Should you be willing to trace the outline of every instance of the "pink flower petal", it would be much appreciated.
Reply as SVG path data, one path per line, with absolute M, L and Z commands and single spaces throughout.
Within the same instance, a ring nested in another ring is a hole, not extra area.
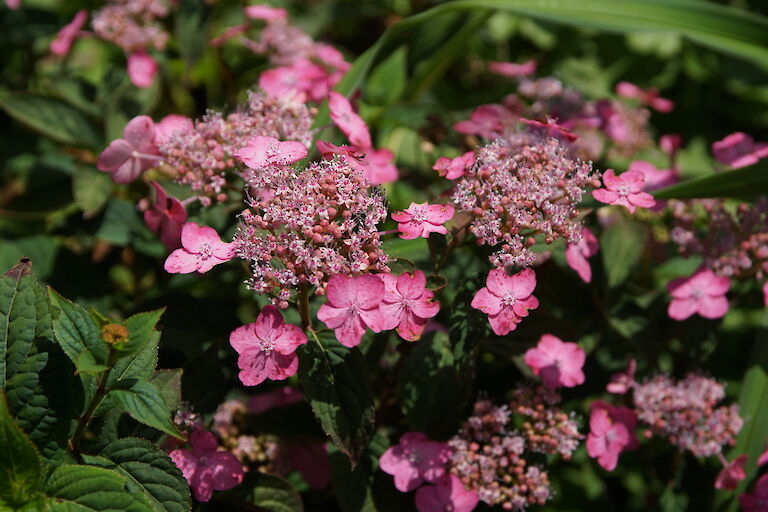
M 158 65 L 154 58 L 148 55 L 145 51 L 143 50 L 133 53 L 128 56 L 127 67 L 128 74 L 131 81 L 136 87 L 143 88 L 147 88 L 151 86 L 154 78 L 158 70 Z

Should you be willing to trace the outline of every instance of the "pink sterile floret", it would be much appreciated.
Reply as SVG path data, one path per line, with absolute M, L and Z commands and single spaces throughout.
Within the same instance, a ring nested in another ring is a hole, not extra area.
M 670 100 L 660 97 L 657 90 L 652 88 L 645 90 L 629 82 L 619 82 L 616 87 L 616 91 L 617 95 L 626 98 L 635 99 L 659 112 L 666 113 L 671 112 L 674 108 L 674 103 Z
M 543 130 L 547 136 L 558 138 L 560 138 L 568 142 L 574 142 L 578 139 L 578 135 L 574 134 L 570 129 L 563 126 L 551 119 L 547 119 L 546 121 L 540 121 L 521 117 L 519 121 L 526 125 Z
M 382 319 L 379 307 L 384 295 L 384 282 L 380 277 L 373 275 L 364 275 L 357 277 L 349 277 L 338 274 L 329 279 L 325 292 L 327 302 L 320 307 L 317 314 L 318 319 L 334 330 L 337 340 L 347 347 L 358 346 L 367 327 L 376 332 L 380 332 L 382 328 Z
M 266 21 L 283 20 L 287 18 L 287 11 L 283 8 L 277 8 L 262 4 L 252 5 L 244 7 L 244 13 L 246 17 L 253 19 L 257 19 Z
M 213 435 L 209 432 L 200 428 L 195 428 L 190 436 L 188 449 L 178 449 L 170 452 L 169 456 L 181 471 L 192 489 L 197 500 L 201 502 L 207 502 L 211 497 L 214 490 L 228 490 L 240 484 L 244 476 L 244 472 L 236 457 L 230 452 L 217 450 L 217 442 Z
M 415 489 L 425 482 L 434 482 L 445 474 L 445 467 L 450 458 L 451 452 L 447 443 L 429 440 L 422 432 L 407 432 L 401 436 L 398 444 L 390 447 L 381 455 L 379 462 L 381 470 L 386 473 L 394 476 L 395 487 L 402 492 L 408 492 Z
M 768 474 L 765 474 L 760 477 L 755 485 L 754 492 L 751 494 L 744 493 L 739 496 L 739 502 L 741 506 L 741 512 L 765 512 L 768 507 Z
M 109 172 L 116 183 L 126 184 L 133 181 L 144 171 L 155 165 L 160 158 L 157 154 L 157 149 L 155 145 L 155 124 L 149 116 L 137 116 L 128 123 L 124 130 L 124 138 L 114 140 L 100 155 L 97 162 L 97 167 L 100 171 Z
M 391 274 L 379 274 L 385 285 L 383 300 L 380 306 L 380 310 L 382 317 L 382 330 L 397 328 L 398 334 L 407 341 L 416 341 L 422 336 L 428 319 L 436 316 L 439 311 L 440 306 L 439 302 L 434 301 L 434 293 L 426 288 L 426 277 L 422 271 L 417 270 L 412 273 L 405 273 L 399 276 Z
M 199 226 L 193 222 L 188 222 L 182 227 L 181 238 L 182 248 L 177 249 L 170 254 L 165 262 L 164 269 L 170 273 L 190 273 L 196 271 L 204 274 L 216 265 L 230 260 L 233 256 L 234 247 L 232 243 L 226 243 L 221 241 L 217 232 L 212 228 L 205 226 Z
M 85 24 L 88 15 L 86 10 L 79 10 L 70 23 L 64 26 L 58 33 L 56 37 L 50 44 L 50 50 L 54 55 L 63 56 L 67 54 L 79 32 Z
M 582 230 L 581 240 L 575 244 L 568 243 L 566 248 L 565 255 L 566 261 L 569 267 L 576 271 L 580 278 L 587 283 L 591 282 L 592 272 L 588 259 L 596 254 L 599 250 L 598 240 L 588 228 L 584 227 Z
M 182 228 L 187 219 L 187 213 L 182 203 L 177 199 L 167 195 L 164 189 L 155 181 L 149 182 L 155 188 L 155 201 L 150 208 L 144 211 L 144 221 L 151 231 L 159 234 L 162 242 L 167 249 L 171 250 L 179 248 L 181 244 L 181 236 Z
M 364 150 L 372 147 L 370 132 L 366 124 L 358 114 L 354 111 L 350 102 L 346 97 L 338 93 L 331 91 L 328 95 L 328 103 L 330 112 L 330 116 L 333 122 L 347 137 L 352 144 Z
M 391 218 L 398 223 L 398 230 L 402 239 L 413 239 L 421 237 L 428 238 L 431 233 L 447 234 L 447 230 L 443 224 L 452 218 L 454 214 L 454 209 L 453 205 L 441 204 L 430 205 L 426 202 L 419 204 L 412 202 L 408 208 L 403 211 L 399 211 L 391 213 Z
M 194 131 L 194 122 L 188 117 L 176 114 L 170 114 L 161 119 L 155 126 L 155 141 L 158 146 L 171 142 L 174 136 L 181 136 L 186 133 Z
M 605 188 L 597 189 L 592 192 L 593 197 L 599 201 L 608 204 L 616 204 L 626 206 L 631 213 L 634 213 L 636 207 L 650 208 L 655 205 L 655 201 L 651 195 L 643 191 L 645 184 L 645 173 L 638 171 L 627 171 L 616 177 L 614 169 L 607 169 L 602 177 Z
M 748 460 L 747 454 L 742 454 L 732 461 L 727 463 L 719 473 L 716 478 L 714 485 L 716 489 L 720 489 L 735 490 L 739 482 L 746 478 L 746 473 L 744 468 Z
M 672 298 L 668 308 L 668 315 L 675 320 L 685 320 L 694 314 L 698 314 L 705 318 L 714 319 L 724 316 L 729 308 L 728 302 L 725 295 L 730 286 L 730 280 L 726 277 L 717 276 L 709 268 L 701 268 L 688 278 L 677 278 L 668 283 L 667 288 Z
M 501 136 L 504 130 L 505 126 L 513 120 L 513 115 L 507 108 L 502 105 L 496 104 L 479 105 L 471 114 L 469 120 L 461 121 L 457 123 L 453 126 L 456 131 L 460 133 L 472 135 L 478 135 L 489 139 L 493 139 Z
M 235 152 L 235 156 L 239 158 L 249 167 L 255 169 L 264 168 L 271 165 L 288 165 L 296 162 L 306 157 L 308 153 L 306 146 L 300 142 L 292 141 L 280 141 L 274 137 L 264 136 L 255 136 L 248 140 L 247 145 Z
M 638 171 L 644 174 L 644 185 L 643 190 L 649 192 L 673 185 L 679 181 L 679 172 L 675 169 L 659 169 L 648 162 L 642 161 L 634 161 L 629 164 L 628 171 Z
M 416 506 L 419 512 L 470 512 L 476 507 L 479 501 L 477 493 L 464 488 L 463 484 L 459 478 L 452 474 L 446 474 L 433 485 L 422 486 L 416 493 L 415 500 Z
M 157 62 L 154 58 L 147 54 L 145 50 L 139 50 L 129 55 L 127 61 L 127 69 L 130 80 L 136 86 L 140 88 L 147 88 L 151 86 L 154 78 L 158 70 L 158 66 Z
M 727 136 L 723 139 L 712 144 L 712 151 L 716 159 L 720 162 L 734 169 L 753 165 L 763 158 L 768 157 L 768 143 L 756 143 L 751 135 L 741 132 L 736 132 Z
M 635 383 L 634 377 L 636 369 L 636 360 L 632 357 L 628 363 L 626 371 L 615 373 L 611 376 L 611 382 L 605 387 L 609 393 L 620 394 L 625 394 L 630 389 L 634 387 Z
M 767 306 L 768 306 L 768 282 L 767 282 L 763 285 L 762 290 L 764 298 L 764 305 Z
M 466 170 L 474 165 L 476 160 L 476 155 L 474 151 L 470 151 L 452 159 L 445 157 L 440 157 L 433 166 L 433 169 L 438 171 L 441 176 L 450 180 L 454 180 L 464 175 Z
M 635 414 L 627 407 L 615 407 L 602 401 L 598 400 L 591 404 L 590 429 L 586 443 L 587 451 L 590 457 L 596 458 L 600 466 L 610 472 L 616 467 L 620 453 L 626 449 L 637 449 L 637 441 L 635 435 L 637 420 Z
M 376 149 L 369 148 L 365 150 L 353 145 L 338 146 L 328 141 L 317 140 L 316 145 L 318 150 L 324 159 L 331 160 L 337 155 L 344 156 L 347 162 L 353 169 L 361 171 L 370 185 L 377 185 L 396 181 L 398 177 L 398 171 L 393 163 L 394 155 L 388 148 Z
M 299 346 L 307 342 L 307 336 L 299 327 L 285 323 L 281 314 L 275 305 L 267 305 L 261 312 L 255 322 L 235 329 L 230 335 L 230 344 L 239 353 L 238 364 L 240 370 L 239 377 L 242 383 L 247 386 L 255 386 L 267 379 L 274 380 L 283 380 L 295 374 L 298 368 L 298 360 L 295 351 Z
M 509 77 L 516 77 L 532 75 L 536 70 L 537 65 L 536 60 L 532 59 L 523 63 L 499 62 L 488 62 L 488 70 L 499 75 Z
M 584 350 L 575 343 L 565 342 L 550 334 L 545 334 L 541 338 L 536 347 L 530 349 L 525 353 L 524 361 L 533 371 L 534 375 L 540 376 L 544 385 L 550 388 L 567 387 L 572 387 L 582 384 L 586 378 L 582 370 L 586 356 Z
M 524 317 L 528 316 L 528 310 L 537 308 L 539 304 L 538 299 L 532 295 L 536 285 L 536 275 L 532 269 L 527 268 L 512 276 L 507 275 L 504 268 L 490 270 L 486 280 L 486 287 L 481 288 L 475 295 L 471 303 L 472 307 L 480 310 L 488 315 L 490 324 L 494 333 L 500 336 L 505 335 L 514 330 Z
M 274 390 L 252 396 L 247 403 L 247 410 L 249 414 L 259 414 L 268 411 L 272 409 L 287 406 L 299 402 L 303 400 L 303 393 L 297 389 L 289 386 L 285 386 Z

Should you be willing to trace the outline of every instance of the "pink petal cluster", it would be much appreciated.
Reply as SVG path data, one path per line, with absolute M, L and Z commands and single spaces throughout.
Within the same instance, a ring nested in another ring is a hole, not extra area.
M 175 136 L 181 136 L 194 130 L 194 122 L 188 117 L 176 114 L 170 114 L 161 119 L 161 121 L 155 124 L 155 141 L 158 146 L 168 143 Z
M 738 485 L 738 483 L 746 478 L 746 473 L 744 468 L 748 460 L 747 454 L 742 454 L 730 462 L 726 461 L 723 468 L 717 476 L 715 481 L 714 486 L 717 489 L 735 490 Z
M 644 174 L 644 192 L 650 192 L 673 185 L 678 182 L 680 178 L 678 170 L 674 168 L 668 169 L 659 169 L 648 162 L 642 161 L 634 161 L 629 164 L 628 172 L 638 171 Z
M 168 250 L 173 250 L 179 248 L 181 244 L 181 234 L 183 226 L 187 220 L 187 213 L 183 204 L 177 199 L 167 195 L 164 189 L 155 181 L 149 182 L 155 190 L 155 201 L 150 208 L 143 212 L 144 221 L 151 231 L 158 233 L 163 244 Z
M 328 104 L 331 118 L 333 122 L 345 135 L 352 144 L 362 149 L 366 149 L 372 147 L 372 142 L 368 127 L 359 115 L 354 111 L 350 102 L 346 97 L 338 93 L 331 91 L 328 96 Z
M 256 415 L 272 409 L 286 406 L 303 401 L 303 393 L 297 389 L 289 386 L 285 386 L 274 390 L 251 396 L 247 404 L 247 409 L 248 413 Z
M 487 139 L 494 139 L 500 137 L 503 133 L 508 125 L 512 123 L 516 120 L 516 116 L 502 105 L 496 104 L 489 104 L 487 105 L 481 105 L 472 112 L 469 120 L 457 122 L 453 127 L 459 133 L 471 135 L 478 135 Z
M 272 166 L 290 165 L 306 157 L 308 153 L 306 146 L 300 142 L 292 141 L 280 141 L 274 137 L 262 136 L 258 135 L 248 140 L 246 145 L 233 154 L 249 167 L 253 169 L 262 169 Z
M 628 363 L 627 367 L 625 371 L 616 373 L 611 376 L 611 381 L 606 388 L 609 393 L 620 394 L 625 394 L 636 385 L 634 377 L 636 370 L 636 360 L 632 357 Z
M 342 275 L 334 275 L 328 282 L 325 291 L 327 301 L 318 309 L 317 318 L 333 330 L 339 342 L 348 347 L 358 346 L 367 327 L 376 332 L 383 330 L 383 320 L 379 307 L 383 299 L 385 286 L 383 281 L 379 276 L 369 275 L 364 275 L 357 277 L 349 277 Z
M 434 293 L 426 288 L 426 277 L 422 271 L 417 270 L 411 273 L 404 273 L 398 277 L 392 274 L 379 274 L 385 285 L 383 298 L 379 307 L 382 318 L 382 331 L 396 328 L 399 336 L 407 341 L 417 341 L 424 332 L 428 319 L 436 316 L 440 308 L 440 303 L 434 300 Z
M 217 450 L 217 441 L 210 432 L 196 427 L 189 438 L 189 448 L 170 451 L 169 456 L 181 471 L 192 489 L 196 500 L 202 502 L 209 501 L 214 490 L 227 490 L 239 485 L 245 476 L 242 467 L 235 456 L 231 452 Z
M 518 77 L 531 75 L 536 72 L 537 64 L 535 60 L 532 59 L 523 63 L 499 62 L 488 62 L 488 70 L 493 73 L 503 76 L 510 77 Z
M 229 341 L 238 354 L 239 377 L 242 383 L 247 386 L 255 386 L 267 379 L 274 380 L 283 380 L 295 374 L 298 369 L 298 358 L 295 353 L 296 349 L 307 342 L 307 336 L 299 327 L 289 324 L 285 324 L 281 312 L 274 306 L 270 305 L 264 307 L 257 318 L 255 323 L 248 324 L 235 329 L 230 335 Z
M 626 171 L 617 177 L 612 169 L 608 169 L 603 174 L 603 183 L 605 188 L 596 189 L 592 193 L 593 197 L 599 201 L 608 204 L 615 204 L 625 206 L 632 214 L 637 207 L 646 208 L 650 208 L 655 205 L 655 201 L 651 195 L 643 191 L 645 184 L 645 174 L 640 171 Z
M 720 277 L 716 275 L 709 268 L 701 268 L 688 278 L 677 278 L 668 283 L 667 288 L 672 298 L 668 308 L 668 314 L 672 319 L 682 321 L 697 313 L 704 318 L 714 319 L 722 317 L 727 313 L 729 306 L 725 295 L 730 287 L 730 280 L 726 277 Z
M 505 335 L 514 330 L 524 317 L 528 316 L 528 310 L 537 308 L 539 304 L 538 299 L 532 295 L 536 285 L 536 275 L 532 269 L 527 268 L 511 276 L 502 268 L 490 270 L 486 280 L 486 287 L 481 288 L 474 296 L 470 306 L 480 310 L 488 315 L 490 324 L 494 333 L 500 336 Z
M 130 80 L 136 87 L 143 88 L 147 88 L 151 86 L 158 69 L 158 62 L 143 49 L 134 52 L 129 55 L 127 59 L 127 70 Z
M 441 176 L 450 180 L 454 180 L 464 175 L 466 170 L 474 165 L 475 163 L 476 156 L 474 151 L 469 151 L 459 156 L 452 159 L 445 157 L 440 157 L 432 168 L 438 171 Z
M 661 98 L 657 90 L 653 88 L 645 90 L 629 82 L 619 82 L 616 86 L 616 94 L 621 97 L 638 100 L 639 102 L 652 108 L 660 112 L 665 113 L 671 112 L 674 108 L 674 103 L 670 100 Z
M 88 14 L 86 10 L 79 10 L 71 21 L 60 30 L 55 38 L 50 45 L 50 50 L 54 55 L 63 56 L 69 53 L 71 47 L 79 32 L 81 31 L 87 20 Z
M 550 118 L 546 119 L 544 122 L 532 119 L 521 117 L 519 121 L 524 124 L 543 131 L 546 136 L 553 137 L 564 140 L 567 142 L 575 142 L 579 136 L 574 133 L 568 128 L 559 124 Z
M 469 512 L 473 510 L 479 501 L 478 497 L 476 493 L 465 489 L 463 484 L 459 478 L 451 474 L 447 474 L 436 481 L 434 485 L 426 485 L 418 489 L 416 493 L 415 500 L 416 507 L 419 512 Z
M 576 244 L 568 243 L 566 247 L 565 256 L 568 266 L 574 270 L 585 283 L 591 283 L 592 271 L 588 259 L 596 254 L 599 250 L 599 244 L 597 239 L 589 228 L 584 227 L 581 234 L 581 238 Z
M 768 143 L 759 142 L 755 142 L 753 137 L 743 132 L 736 132 L 727 136 L 723 139 L 712 144 L 712 153 L 719 162 L 735 169 L 748 166 L 753 165 L 761 159 L 768 157 Z
M 531 348 L 525 353 L 524 361 L 533 371 L 533 373 L 541 378 L 544 385 L 550 388 L 567 387 L 574 387 L 583 383 L 585 379 L 582 369 L 585 361 L 586 355 L 584 351 L 578 344 L 570 342 L 564 342 L 560 339 L 550 334 L 544 334 L 535 348 Z
M 757 480 L 752 494 L 744 493 L 739 496 L 739 503 L 741 507 L 741 512 L 765 512 L 768 508 L 768 474 L 764 474 Z
M 283 8 L 277 8 L 264 4 L 258 4 L 244 7 L 244 13 L 247 18 L 256 19 L 267 21 L 287 19 L 287 11 Z
M 118 46 L 128 55 L 138 51 L 153 47 L 158 50 L 163 50 L 168 42 L 169 35 L 159 20 L 169 15 L 168 4 L 162 0 L 108 0 L 105 6 L 93 13 L 92 26 L 96 35 L 103 40 L 111 42 Z
M 394 154 L 387 148 L 362 150 L 356 146 L 337 146 L 327 141 L 318 140 L 316 144 L 319 151 L 324 159 L 332 159 L 336 156 L 343 156 L 352 168 L 359 171 L 363 174 L 370 185 L 377 185 L 396 181 L 399 173 L 393 163 Z
M 613 471 L 617 464 L 619 456 L 622 451 L 636 449 L 638 446 L 635 434 L 637 419 L 634 413 L 626 407 L 615 407 L 598 399 L 592 403 L 590 409 L 590 432 L 587 437 L 586 445 L 588 456 L 597 459 L 599 465 L 607 471 Z
M 419 487 L 425 482 L 435 482 L 446 474 L 446 465 L 450 458 L 451 453 L 447 443 L 431 441 L 421 432 L 407 432 L 401 436 L 399 443 L 388 448 L 381 456 L 379 460 L 379 467 L 386 473 L 394 476 L 395 487 L 402 492 L 409 492 Z
M 447 234 L 447 230 L 443 224 L 452 218 L 454 214 L 454 208 L 452 205 L 438 204 L 431 205 L 426 202 L 418 204 L 412 202 L 408 208 L 403 211 L 398 211 L 391 214 L 392 219 L 398 222 L 398 230 L 402 239 L 429 238 L 431 233 Z
M 188 273 L 195 272 L 204 273 L 210 270 L 216 265 L 230 260 L 234 254 L 234 244 L 221 241 L 217 232 L 212 228 L 205 226 L 199 226 L 193 222 L 187 222 L 183 227 L 181 233 L 181 241 L 182 247 L 173 251 L 167 258 L 164 265 L 165 270 L 170 273 Z
M 600 130 L 614 145 L 614 152 L 620 156 L 628 156 L 634 154 L 639 150 L 650 145 L 652 141 L 648 132 L 648 123 L 651 113 L 645 108 L 634 108 L 620 101 L 600 100 L 595 105 L 596 114 L 600 120 Z
M 124 137 L 111 142 L 109 146 L 102 151 L 97 162 L 97 167 L 100 171 L 109 172 L 116 183 L 124 184 L 131 183 L 144 171 L 156 165 L 161 158 L 157 155 L 158 150 L 155 144 L 155 124 L 149 116 L 137 116 L 128 123 L 124 130 Z

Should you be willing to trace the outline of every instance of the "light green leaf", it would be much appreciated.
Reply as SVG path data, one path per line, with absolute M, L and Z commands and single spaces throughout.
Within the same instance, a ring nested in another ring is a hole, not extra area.
M 600 238 L 601 258 L 602 256 L 608 286 L 612 288 L 622 283 L 631 273 L 643 254 L 647 232 L 641 224 L 631 219 L 624 217 L 620 217 L 604 230 Z
M 74 200 L 76 204 L 84 213 L 86 218 L 92 217 L 103 208 L 110 196 L 114 187 L 114 183 L 108 173 L 101 172 L 92 167 L 84 166 L 77 166 L 74 173 L 72 183 Z
M 153 385 L 146 381 L 134 379 L 129 379 L 118 382 L 106 395 L 136 420 L 177 438 L 184 439 L 171 420 L 171 415 L 167 405 L 157 388 Z
M 47 482 L 46 493 L 49 497 L 48 510 L 52 512 L 104 512 L 108 511 L 135 512 L 147 512 L 152 510 L 146 500 L 142 495 L 130 492 L 126 485 L 125 477 L 115 471 L 99 467 L 79 465 L 61 465 L 53 472 Z
M 73 363 L 77 364 L 80 354 L 87 351 L 91 353 L 96 364 L 106 364 L 109 350 L 107 344 L 101 339 L 100 330 L 90 315 L 86 310 L 61 296 L 53 289 L 49 287 L 49 295 L 53 306 L 59 310 L 55 316 L 53 324 L 56 340 Z
M 768 164 L 762 163 L 741 169 L 724 171 L 687 180 L 652 193 L 656 199 L 678 199 L 728 197 L 734 198 L 749 199 L 759 195 L 764 195 L 768 193 Z
M 235 489 L 225 494 L 236 497 L 266 512 L 303 512 L 304 508 L 301 498 L 297 491 L 290 483 L 279 476 L 252 471 L 247 473 L 242 483 Z
M 0 392 L 0 504 L 4 503 L 13 506 L 20 507 L 31 501 L 40 490 L 42 479 L 40 459 L 35 447 L 13 420 L 4 393 Z
M 150 382 L 159 389 L 164 400 L 171 411 L 177 410 L 182 399 L 181 379 L 183 371 L 180 367 L 179 369 L 167 369 L 155 371 L 154 375 L 150 378 Z
M 370 79 L 367 81 L 364 93 L 365 102 L 374 105 L 388 105 L 394 102 L 398 99 L 405 89 L 407 76 L 407 68 L 406 49 L 403 46 L 393 53 L 380 64 L 376 68 L 371 74 Z
M 108 366 L 96 363 L 95 359 L 91 353 L 87 351 L 80 353 L 75 364 L 76 368 L 76 374 L 92 374 L 96 375 L 102 373 L 108 369 Z

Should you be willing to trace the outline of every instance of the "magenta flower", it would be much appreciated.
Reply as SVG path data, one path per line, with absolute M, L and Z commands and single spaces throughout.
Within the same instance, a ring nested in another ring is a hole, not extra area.
M 379 308 L 382 316 L 382 330 L 397 328 L 398 335 L 407 341 L 416 341 L 422 336 L 429 318 L 436 316 L 440 308 L 439 302 L 433 301 L 434 293 L 426 288 L 426 277 L 422 271 L 417 270 L 412 273 L 404 273 L 398 277 L 392 274 L 379 274 L 385 285 L 383 300 Z
M 611 376 L 611 382 L 605 387 L 609 393 L 620 394 L 624 394 L 635 385 L 634 377 L 636 369 L 636 360 L 632 357 L 628 363 L 627 369 L 625 371 L 616 373 Z
M 407 432 L 401 436 L 399 443 L 388 448 L 380 457 L 379 464 L 382 471 L 394 476 L 395 487 L 402 492 L 408 492 L 415 489 L 425 482 L 435 482 L 446 473 L 445 467 L 452 455 L 447 443 L 431 441 L 421 432 Z
M 86 10 L 79 10 L 70 23 L 64 26 L 58 33 L 56 37 L 50 44 L 50 50 L 54 55 L 63 56 L 69 52 L 72 45 L 79 32 L 85 24 L 88 15 Z
M 11 9 L 15 10 L 20 8 L 21 6 L 21 0 L 5 0 L 6 6 L 10 9 Z
M 137 116 L 128 123 L 124 130 L 124 138 L 114 140 L 100 155 L 97 162 L 97 167 L 100 171 L 109 172 L 116 183 L 126 184 L 132 182 L 144 171 L 152 167 L 161 159 L 157 154 L 157 149 L 154 142 L 155 138 L 155 124 L 149 116 Z
M 450 180 L 454 180 L 464 175 L 466 170 L 475 164 L 476 156 L 475 151 L 470 151 L 452 159 L 445 157 L 440 157 L 436 162 L 432 169 L 437 170 L 441 176 Z
M 638 171 L 626 171 L 617 177 L 612 169 L 607 169 L 603 175 L 603 182 L 605 188 L 596 189 L 592 193 L 593 197 L 599 201 L 608 204 L 616 204 L 625 206 L 633 214 L 636 207 L 650 208 L 655 205 L 655 199 L 649 194 L 642 191 L 645 184 L 645 173 Z
M 524 317 L 528 316 L 528 310 L 537 308 L 539 304 L 538 299 L 532 295 L 536 285 L 536 276 L 534 271 L 528 267 L 509 277 L 504 268 L 490 270 L 486 280 L 486 287 L 481 288 L 474 296 L 470 306 L 488 315 L 490 324 L 494 333 L 500 336 L 505 335 L 514 330 Z
M 643 190 L 649 192 L 673 185 L 679 181 L 679 172 L 675 169 L 659 169 L 648 162 L 642 161 L 634 161 L 629 164 L 628 172 L 636 171 L 641 172 L 644 176 L 644 185 Z
M 463 484 L 459 478 L 452 474 L 446 474 L 433 485 L 423 486 L 416 491 L 415 502 L 418 512 L 470 512 L 476 507 L 479 501 L 478 495 L 473 491 L 465 489 Z
M 239 327 L 232 332 L 229 339 L 232 346 L 239 354 L 238 363 L 240 370 L 239 377 L 242 383 L 247 386 L 255 386 L 267 379 L 274 380 L 283 380 L 295 374 L 298 368 L 298 358 L 294 352 L 299 346 L 307 342 L 307 336 L 299 327 L 284 323 L 283 317 L 276 306 L 269 305 L 264 307 L 254 323 Z
M 743 493 L 739 497 L 739 503 L 741 507 L 741 512 L 765 512 L 768 508 L 768 474 L 764 474 L 758 479 L 752 494 Z
M 566 261 L 569 267 L 576 271 L 580 278 L 587 283 L 591 283 L 592 271 L 588 259 L 596 254 L 599 250 L 598 240 L 588 228 L 584 227 L 582 230 L 582 236 L 580 241 L 575 244 L 567 244 L 565 255 Z
M 254 415 L 262 413 L 272 409 L 287 406 L 299 402 L 303 400 L 303 393 L 297 389 L 289 386 L 285 386 L 274 390 L 252 396 L 247 403 L 247 412 Z
M 764 298 L 764 305 L 768 307 L 768 282 L 767 282 L 763 285 L 762 290 Z
M 652 88 L 645 90 L 629 82 L 619 82 L 616 86 L 616 94 L 621 97 L 638 100 L 639 102 L 652 108 L 660 112 L 665 113 L 671 112 L 674 108 L 674 103 L 670 100 L 659 97 L 658 90 Z
M 287 11 L 283 8 L 277 8 L 262 4 L 257 5 L 252 5 L 244 7 L 244 12 L 245 16 L 251 19 L 257 19 L 267 21 L 281 20 L 287 18 Z
M 589 456 L 597 459 L 599 465 L 607 471 L 612 471 L 616 467 L 620 453 L 625 450 L 637 448 L 637 441 L 635 435 L 637 420 L 635 414 L 627 407 L 615 407 L 602 401 L 598 400 L 591 404 L 590 429 L 586 443 L 587 451 Z
M 192 489 L 197 501 L 206 502 L 210 499 L 214 490 L 228 490 L 240 484 L 244 476 L 243 468 L 235 456 L 230 452 L 217 449 L 217 442 L 213 435 L 209 432 L 200 428 L 195 428 L 190 436 L 188 449 L 177 449 L 170 452 L 169 456 L 180 470 Z
M 677 278 L 668 283 L 667 288 L 672 298 L 668 308 L 668 315 L 673 319 L 682 321 L 695 314 L 710 319 L 720 318 L 726 314 L 729 308 L 728 302 L 725 295 L 730 286 L 730 280 L 726 277 L 717 276 L 709 268 L 701 268 L 688 278 Z
M 170 114 L 161 119 L 155 126 L 155 141 L 158 146 L 170 142 L 174 135 L 187 133 L 194 130 L 194 122 L 188 117 L 176 114 Z
M 768 143 L 756 143 L 751 135 L 741 132 L 736 132 L 727 136 L 723 139 L 712 144 L 712 152 L 716 160 L 734 169 L 753 165 L 763 158 L 768 157 Z
M 717 476 L 714 485 L 716 489 L 735 490 L 738 485 L 738 483 L 746 478 L 746 474 L 744 467 L 748 460 L 747 454 L 743 454 L 729 462 L 727 462 Z
M 147 88 L 151 86 L 154 78 L 158 70 L 158 66 L 157 61 L 143 50 L 139 50 L 129 55 L 127 61 L 127 69 L 130 80 L 136 87 L 143 88 Z
M 493 139 L 499 137 L 503 133 L 505 126 L 514 120 L 514 118 L 510 111 L 502 105 L 496 104 L 479 105 L 471 114 L 470 120 L 462 121 L 455 123 L 453 127 L 458 133 L 473 135 L 478 135 L 489 139 Z
M 270 165 L 289 165 L 298 161 L 306 157 L 308 153 L 306 146 L 300 142 L 292 141 L 280 141 L 275 138 L 267 136 L 257 136 L 250 138 L 245 147 L 241 148 L 235 152 L 235 156 L 239 158 L 249 167 L 255 169 L 265 168 Z
M 683 139 L 681 135 L 677 134 L 667 134 L 659 137 L 659 145 L 663 152 L 674 162 L 678 151 L 682 148 L 683 144 Z
M 402 212 L 398 211 L 391 214 L 391 218 L 398 223 L 398 231 L 401 233 L 400 238 L 408 240 L 421 237 L 428 238 L 431 233 L 447 234 L 447 230 L 443 224 L 452 218 L 454 214 L 454 208 L 452 205 L 442 204 L 429 205 L 427 202 L 419 204 L 412 202 L 409 207 Z
M 552 389 L 563 387 L 574 387 L 583 383 L 585 379 L 582 369 L 584 364 L 586 355 L 584 351 L 578 344 L 571 342 L 564 342 L 556 336 L 549 334 L 544 334 L 535 348 L 531 348 L 525 353 L 524 361 L 533 371 L 533 373 L 541 378 L 544 385 Z
M 163 188 L 155 181 L 149 182 L 155 188 L 155 202 L 148 210 L 144 211 L 144 221 L 151 231 L 158 233 L 163 244 L 169 250 L 173 250 L 179 248 L 181 244 L 181 236 L 182 228 L 187 219 L 187 213 L 182 203 L 177 199 L 167 195 Z
M 518 77 L 531 75 L 535 73 L 537 66 L 536 60 L 532 59 L 523 63 L 499 62 L 488 62 L 488 69 L 489 71 L 498 75 L 509 77 Z
M 358 114 L 354 111 L 350 102 L 346 97 L 338 93 L 331 91 L 328 96 L 328 103 L 330 111 L 330 116 L 333 122 L 346 136 L 352 144 L 364 150 L 372 147 L 371 137 L 367 125 Z
M 762 452 L 758 458 L 757 463 L 757 467 L 761 467 L 767 463 L 768 463 L 768 445 L 765 450 L 765 451 Z
M 181 233 L 181 241 L 182 247 L 173 251 L 166 260 L 164 266 L 165 270 L 170 273 L 190 273 L 196 271 L 204 274 L 216 265 L 230 260 L 233 256 L 234 247 L 232 243 L 226 243 L 221 241 L 217 232 L 212 228 L 205 226 L 199 226 L 193 222 L 187 222 L 183 227 Z
M 322 67 L 304 58 L 293 61 L 290 66 L 280 66 L 264 71 L 259 78 L 259 87 L 265 91 L 268 95 L 281 100 L 292 105 L 302 105 L 307 99 L 317 101 L 325 97 L 329 86 L 327 73 Z
M 326 287 L 325 293 L 327 300 L 318 310 L 317 318 L 333 329 L 339 342 L 348 347 L 353 347 L 358 345 L 367 327 L 376 332 L 382 331 L 382 320 L 379 306 L 383 299 L 384 293 L 384 282 L 380 277 L 373 275 L 364 275 L 357 277 L 349 277 L 337 274 L 331 277 Z
M 571 130 L 559 124 L 551 119 L 547 119 L 546 122 L 520 117 L 519 121 L 529 126 L 543 130 L 547 136 L 558 138 L 560 138 L 568 142 L 574 142 L 578 139 L 578 135 L 574 134 Z
M 372 185 L 377 185 L 397 181 L 398 177 L 398 172 L 396 166 L 392 163 L 394 159 L 394 154 L 390 150 L 385 148 L 377 149 L 368 148 L 364 157 L 364 161 L 368 164 L 365 171 L 368 182 Z

